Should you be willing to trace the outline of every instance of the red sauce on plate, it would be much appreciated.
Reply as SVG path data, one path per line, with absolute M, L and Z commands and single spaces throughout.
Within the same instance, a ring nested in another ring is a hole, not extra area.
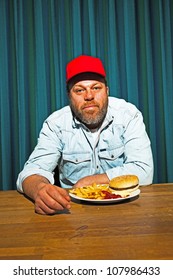
M 122 198 L 122 196 L 117 194 L 113 194 L 105 190 L 102 191 L 102 192 L 105 196 L 104 195 L 104 199 L 111 199 Z

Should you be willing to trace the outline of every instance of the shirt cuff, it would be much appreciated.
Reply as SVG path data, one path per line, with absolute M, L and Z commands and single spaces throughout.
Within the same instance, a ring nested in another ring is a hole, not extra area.
M 39 170 L 34 170 L 34 172 L 30 170 L 29 172 L 29 170 L 23 174 L 23 172 L 20 173 L 17 179 L 16 185 L 17 183 L 17 189 L 18 191 L 23 193 L 24 192 L 23 189 L 22 184 L 25 179 L 29 176 L 34 175 L 39 175 L 44 177 L 51 183 L 49 184 L 54 184 L 54 174 L 50 172 L 43 170 L 37 169 Z

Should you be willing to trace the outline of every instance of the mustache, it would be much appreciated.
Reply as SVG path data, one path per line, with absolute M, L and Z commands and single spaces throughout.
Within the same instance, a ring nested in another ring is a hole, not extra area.
M 95 106 L 99 107 L 99 104 L 96 102 L 92 102 L 94 101 L 90 102 L 85 102 L 81 107 L 81 109 L 83 109 L 88 106 Z

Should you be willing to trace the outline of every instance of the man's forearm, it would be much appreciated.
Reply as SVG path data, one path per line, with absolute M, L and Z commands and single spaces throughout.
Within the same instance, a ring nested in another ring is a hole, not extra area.
M 109 183 L 109 179 L 106 173 L 102 173 L 104 174 L 99 174 L 91 175 L 84 177 L 79 180 L 78 181 L 74 186 L 75 187 L 80 187 L 90 185 L 94 183 L 99 184 L 107 184 Z

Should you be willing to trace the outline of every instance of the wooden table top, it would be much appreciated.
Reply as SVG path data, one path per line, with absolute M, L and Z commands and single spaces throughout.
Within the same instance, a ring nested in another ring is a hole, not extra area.
M 29 259 L 42 260 L 104 260 L 142 260 L 146 259 L 151 260 L 173 260 L 173 184 L 157 184 L 148 186 L 141 187 L 141 192 L 139 197 L 122 203 L 110 204 L 106 205 L 79 203 L 72 202 L 72 206 L 70 212 L 65 211 L 52 216 L 37 215 L 34 211 L 34 207 L 32 202 L 16 191 L 0 191 L 0 259 L 10 260 L 20 259 L 25 260 Z

